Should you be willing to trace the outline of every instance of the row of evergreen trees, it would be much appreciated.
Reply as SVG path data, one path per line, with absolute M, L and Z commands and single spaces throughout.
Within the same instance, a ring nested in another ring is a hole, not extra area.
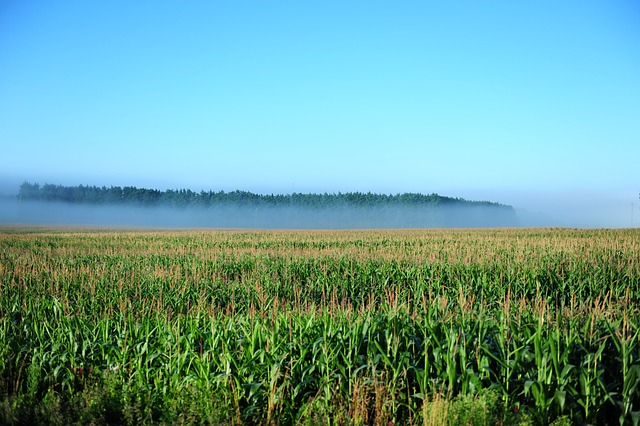
M 207 191 L 195 192 L 188 189 L 162 191 L 154 189 L 137 188 L 132 186 L 121 187 L 117 186 L 106 187 L 88 186 L 68 186 L 49 184 L 40 185 L 24 182 L 20 187 L 18 196 L 20 200 L 52 201 L 81 204 L 155 206 L 190 207 L 210 207 L 224 205 L 230 205 L 246 207 L 301 207 L 306 208 L 367 207 L 405 206 L 410 207 L 463 206 L 490 207 L 502 210 L 514 210 L 510 206 L 484 201 L 470 201 L 460 198 L 453 198 L 432 194 L 406 193 L 394 195 L 354 192 L 331 194 L 307 194 L 295 193 L 284 195 L 264 195 L 243 191 Z

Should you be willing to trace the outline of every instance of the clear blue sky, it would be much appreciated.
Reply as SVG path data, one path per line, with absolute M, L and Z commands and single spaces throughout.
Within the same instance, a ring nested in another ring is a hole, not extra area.
M 49 183 L 227 190 L 241 189 L 261 193 L 372 191 L 382 193 L 419 192 L 502 202 L 534 211 L 544 205 L 612 215 L 604 225 L 629 225 L 632 201 L 638 210 L 640 183 L 640 3 L 633 1 L 417 1 L 413 2 L 345 1 L 30 1 L 6 0 L 0 4 L 0 193 L 15 193 L 21 181 Z

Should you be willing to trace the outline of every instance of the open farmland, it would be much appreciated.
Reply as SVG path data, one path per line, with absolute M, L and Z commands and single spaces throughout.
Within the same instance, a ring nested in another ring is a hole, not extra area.
M 0 424 L 68 423 L 125 424 L 153 423 L 266 424 L 574 424 L 634 424 L 640 417 L 640 230 L 501 229 L 469 230 L 291 231 L 119 231 L 0 227 Z

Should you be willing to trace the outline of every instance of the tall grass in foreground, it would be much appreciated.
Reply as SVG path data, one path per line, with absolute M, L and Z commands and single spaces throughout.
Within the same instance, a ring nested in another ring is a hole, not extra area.
M 293 232 L 86 232 L 82 231 L 1 232 L 0 236 L 0 424 L 60 423 L 134 424 L 145 423 L 281 424 L 637 424 L 640 417 L 640 309 L 640 232 L 633 230 L 472 230 Z

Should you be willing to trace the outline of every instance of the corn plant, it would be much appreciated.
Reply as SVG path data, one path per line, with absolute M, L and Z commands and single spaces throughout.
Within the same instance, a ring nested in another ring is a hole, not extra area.
M 636 424 L 640 416 L 640 230 L 503 229 L 485 230 L 251 231 L 147 231 L 1 228 L 0 237 L 0 424 L 45 423 L 45 414 L 73 423 L 340 424 L 458 424 L 548 423 L 565 418 L 579 424 L 605 424 L 613 416 L 622 424 Z

